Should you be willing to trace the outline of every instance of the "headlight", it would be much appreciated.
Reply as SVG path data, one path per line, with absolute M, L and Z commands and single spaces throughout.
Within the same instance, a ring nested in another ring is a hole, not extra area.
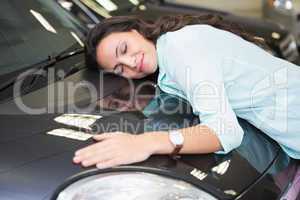
M 135 172 L 114 172 L 112 173 L 108 173 L 100 174 L 84 178 L 70 185 L 59 193 L 57 200 L 123 200 L 136 200 L 140 199 L 147 200 L 215 200 L 216 198 L 194 186 L 186 182 L 149 173 Z

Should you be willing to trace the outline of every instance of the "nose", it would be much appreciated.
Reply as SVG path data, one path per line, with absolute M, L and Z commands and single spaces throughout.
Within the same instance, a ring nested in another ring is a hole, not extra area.
M 136 58 L 137 57 L 133 56 L 124 55 L 119 57 L 119 62 L 131 68 L 135 68 L 137 67 Z

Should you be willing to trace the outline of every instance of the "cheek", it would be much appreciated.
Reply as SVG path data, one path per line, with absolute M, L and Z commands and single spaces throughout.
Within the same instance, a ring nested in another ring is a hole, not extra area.
M 106 70 L 104 71 L 109 71 L 113 70 L 114 66 L 114 65 L 116 62 L 116 61 L 113 55 L 114 55 L 115 50 L 110 47 L 106 48 L 106 49 L 99 45 L 98 45 L 96 53 L 96 56 L 97 64 L 102 67 L 100 68 Z

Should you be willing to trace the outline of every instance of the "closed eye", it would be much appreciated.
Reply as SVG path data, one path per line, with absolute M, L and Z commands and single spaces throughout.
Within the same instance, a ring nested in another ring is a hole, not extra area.
M 127 50 L 127 45 L 124 41 L 122 44 L 121 51 L 122 54 L 126 54 Z

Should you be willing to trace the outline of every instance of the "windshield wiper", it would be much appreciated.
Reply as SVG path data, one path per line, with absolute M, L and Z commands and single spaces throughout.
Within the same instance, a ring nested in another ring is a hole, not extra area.
M 54 56 L 50 55 L 44 60 L 35 64 L 33 64 L 27 67 L 24 68 L 32 70 L 26 75 L 34 75 L 37 71 L 41 70 L 45 70 L 54 65 L 58 62 L 66 59 L 73 56 L 80 54 L 84 52 L 84 48 L 74 48 L 74 45 L 72 45 L 72 46 L 68 48 L 60 53 Z M 0 85 L 0 92 L 12 86 L 17 82 L 24 79 L 20 78 L 18 78 L 20 73 L 17 73 L 19 74 L 15 76 L 9 80 Z M 74 68 L 72 68 L 69 72 L 65 73 L 69 75 L 70 74 L 70 71 L 74 71 Z M 29 85 L 30 87 L 34 81 L 34 77 L 33 79 Z M 35 76 L 41 76 L 36 74 Z M 23 69 L 22 72 L 24 72 Z
M 72 56 L 80 54 L 84 52 L 84 48 L 82 47 L 78 48 L 74 48 L 74 45 L 72 45 L 72 46 L 68 48 L 60 53 L 54 56 L 53 59 L 57 62 L 65 59 L 69 57 L 73 57 Z

